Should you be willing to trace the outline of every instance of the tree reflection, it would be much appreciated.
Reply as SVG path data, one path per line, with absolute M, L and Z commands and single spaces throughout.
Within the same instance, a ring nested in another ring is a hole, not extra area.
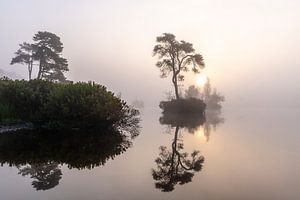
M 224 118 L 221 117 L 221 110 L 217 110 L 213 111 L 207 111 L 205 115 L 206 116 L 206 120 L 204 124 L 203 125 L 203 133 L 206 138 L 206 141 L 209 141 L 211 133 L 212 130 L 216 131 L 217 126 L 220 124 L 224 123 Z
M 40 164 L 35 164 L 22 166 L 18 166 L 19 172 L 22 176 L 25 176 L 29 175 L 31 176 L 29 177 L 33 179 L 32 183 L 33 187 L 37 190 L 47 190 L 53 188 L 59 184 L 59 181 L 62 177 L 62 173 L 59 167 L 58 163 L 54 162 L 50 163 Z
M 204 160 L 203 156 L 199 154 L 199 151 L 193 151 L 190 155 L 186 152 L 182 152 L 184 148 L 183 143 L 179 141 L 178 136 L 180 127 L 178 125 L 175 130 L 174 139 L 172 143 L 172 148 L 170 152 L 166 146 L 161 146 L 159 156 L 155 161 L 157 165 L 157 169 L 152 169 L 152 174 L 153 178 L 156 182 L 155 184 L 156 188 L 160 189 L 164 192 L 168 192 L 173 191 L 176 184 L 180 184 L 181 185 L 186 183 L 191 182 L 195 172 L 201 171 Z
M 152 174 L 153 178 L 156 182 L 155 183 L 156 188 L 157 188 L 164 192 L 168 192 L 173 191 L 176 184 L 182 185 L 192 181 L 195 172 L 199 172 L 202 168 L 204 161 L 204 157 L 196 150 L 191 153 L 184 152 L 184 147 L 183 142 L 180 138 L 180 129 L 185 128 L 192 133 L 205 123 L 205 116 L 200 114 L 177 115 L 164 114 L 159 120 L 161 124 L 167 125 L 172 128 L 175 127 L 174 139 L 171 145 L 171 150 L 168 150 L 166 146 L 162 146 L 159 148 L 160 152 L 158 157 L 155 161 L 156 165 L 156 169 L 152 169 Z
M 179 126 L 181 128 L 185 128 L 191 133 L 195 132 L 195 130 L 197 130 L 199 126 L 203 125 L 206 121 L 205 115 L 201 114 L 172 114 L 166 113 L 168 114 L 163 114 L 163 115 L 159 120 L 161 125 L 167 125 L 171 127 L 175 127 Z
M 29 176 L 33 179 L 32 184 L 36 190 L 48 190 L 58 185 L 59 181 L 62 177 L 62 173 L 60 169 L 60 165 L 65 165 L 69 168 L 84 169 L 91 169 L 98 166 L 104 165 L 108 160 L 113 159 L 117 156 L 125 152 L 132 144 L 132 135 L 127 135 L 124 133 L 108 130 L 99 133 L 75 131 L 70 132 L 42 131 L 23 130 L 7 134 L 0 134 L 0 164 L 2 165 L 6 164 L 17 167 L 22 176 Z M 136 130 L 135 137 L 137 132 Z
M 216 131 L 216 129 L 220 124 L 224 123 L 224 118 L 220 115 L 222 114 L 221 110 L 209 110 L 204 114 L 206 115 L 192 114 L 186 114 L 182 115 L 174 114 L 164 114 L 159 120 L 162 125 L 166 125 L 170 128 L 178 126 L 187 130 L 188 132 L 193 134 L 202 128 L 203 129 L 203 133 L 206 138 L 208 142 L 212 131 Z

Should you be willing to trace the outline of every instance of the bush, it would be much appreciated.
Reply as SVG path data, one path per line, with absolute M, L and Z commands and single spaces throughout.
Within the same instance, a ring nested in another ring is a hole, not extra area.
M 127 121 L 138 123 L 138 111 L 131 108 L 123 101 L 117 97 L 103 86 L 91 82 L 87 83 L 82 82 L 63 84 L 44 80 L 18 81 L 14 81 L 6 79 L 0 79 L 0 109 L 5 111 L 1 115 L 1 123 L 7 119 L 12 119 L 21 120 L 24 122 L 31 122 L 37 126 L 43 126 L 53 128 L 105 128 L 115 126 L 122 126 L 129 125 Z
M 167 101 L 162 101 L 159 106 L 162 110 L 163 108 L 163 113 L 172 113 L 179 114 L 194 113 L 203 114 L 205 111 L 206 105 L 202 100 L 194 98 L 189 98 L 191 99 L 182 99 Z

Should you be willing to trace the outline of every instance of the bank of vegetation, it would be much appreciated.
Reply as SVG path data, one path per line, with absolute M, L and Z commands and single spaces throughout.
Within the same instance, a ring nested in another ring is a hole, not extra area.
M 86 83 L 82 82 L 72 83 L 58 83 L 46 80 L 32 80 L 28 81 L 22 80 L 10 80 L 3 77 L 0 81 L 0 125 L 16 123 L 31 123 L 35 127 L 55 129 L 87 129 L 110 128 L 118 128 L 129 129 L 137 124 L 139 120 L 138 115 L 138 111 L 128 106 L 125 102 L 109 91 L 104 86 L 91 82 Z

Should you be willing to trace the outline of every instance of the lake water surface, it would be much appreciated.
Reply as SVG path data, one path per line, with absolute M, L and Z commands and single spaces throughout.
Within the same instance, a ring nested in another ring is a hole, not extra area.
M 223 109 L 221 113 L 207 113 L 206 122 L 186 118 L 184 123 L 177 125 L 161 118 L 160 110 L 147 108 L 143 110 L 140 135 L 131 141 L 132 145 L 128 148 L 120 149 L 116 148 L 114 152 L 106 151 L 99 157 L 92 155 L 88 157 L 81 153 L 83 163 L 68 161 L 68 164 L 60 164 L 53 162 L 35 165 L 25 165 L 17 159 L 12 159 L 12 155 L 7 155 L 6 159 L 11 158 L 11 166 L 6 162 L 0 169 L 0 200 L 80 200 L 84 199 L 117 200 L 189 199 L 222 200 L 300 200 L 300 144 L 299 123 L 300 110 L 290 109 Z M 60 157 L 75 159 L 77 155 L 69 145 Z M 200 151 L 194 155 L 194 161 L 190 154 L 195 150 Z M 94 158 L 98 164 L 92 164 Z M 97 139 L 91 137 L 91 142 Z M 93 150 L 88 152 L 93 155 Z

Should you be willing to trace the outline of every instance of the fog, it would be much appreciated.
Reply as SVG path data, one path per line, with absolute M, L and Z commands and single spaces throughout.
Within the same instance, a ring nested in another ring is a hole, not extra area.
M 115 0 L 107 1 L 91 0 L 87 1 L 79 0 L 46 0 L 42 1 L 34 0 L 21 1 L 13 0 L 0 0 L 0 7 L 0 72 L 7 74 L 14 74 L 19 77 L 27 78 L 26 66 L 16 65 L 11 66 L 10 61 L 18 47 L 19 43 L 26 41 L 30 42 L 34 34 L 38 31 L 50 31 L 60 36 L 64 46 L 63 56 L 69 60 L 69 71 L 66 75 L 70 80 L 79 81 L 95 81 L 106 86 L 116 93 L 121 92 L 123 97 L 129 101 L 140 99 L 144 101 L 146 106 L 157 106 L 159 101 L 165 98 L 165 91 L 172 91 L 171 78 L 161 79 L 159 71 L 155 65 L 157 58 L 152 57 L 152 51 L 155 44 L 155 38 L 165 32 L 174 33 L 179 40 L 185 40 L 194 44 L 197 53 L 201 53 L 205 60 L 206 68 L 201 72 L 210 78 L 213 84 L 226 98 L 225 107 L 275 107 L 300 107 L 300 61 L 299 57 L 300 47 L 300 1 L 294 0 L 275 0 L 271 1 L 251 0 L 188 0 L 184 1 L 174 0 L 154 0 L 150 1 L 132 0 Z M 185 86 L 195 83 L 195 77 L 191 75 L 184 81 Z

